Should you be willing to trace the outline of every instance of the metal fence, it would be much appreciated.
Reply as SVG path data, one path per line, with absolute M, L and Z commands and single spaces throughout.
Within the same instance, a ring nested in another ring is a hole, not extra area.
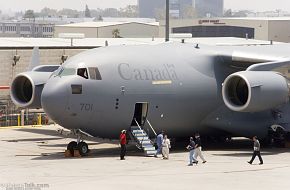
M 2 98 L 4 97 L 0 98 L 0 127 L 11 126 L 29 125 L 39 125 L 51 123 L 51 122 L 45 113 L 41 110 L 30 110 L 28 109 L 22 110 L 16 107 L 10 99 L 9 97 L 7 98 Z M 20 113 L 23 112 L 22 114 Z M 20 121 L 22 120 L 23 122 Z
M 15 125 L 15 121 L 14 120 L 13 115 L 17 113 L 15 105 L 12 102 L 9 97 L 1 97 L 0 102 L 0 126 L 10 126 Z M 16 123 L 17 125 L 17 121 L 16 119 Z

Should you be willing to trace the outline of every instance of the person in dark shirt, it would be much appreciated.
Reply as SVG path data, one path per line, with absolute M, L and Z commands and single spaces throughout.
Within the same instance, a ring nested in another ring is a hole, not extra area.
M 260 161 L 260 165 L 264 164 L 263 163 L 263 160 L 260 153 L 260 144 L 258 138 L 257 140 L 257 136 L 254 136 L 253 139 L 254 145 L 253 149 L 254 147 L 253 156 L 252 154 L 252 158 L 249 162 L 248 160 L 249 165 L 250 163 L 251 165 L 257 155 Z
M 122 130 L 120 136 L 120 146 L 121 144 L 120 158 L 121 160 L 125 160 L 126 148 L 126 130 Z
M 198 155 L 202 160 L 203 162 L 201 163 L 205 163 L 207 162 L 204 158 L 202 152 L 202 146 L 200 137 L 199 133 L 196 133 L 195 136 L 195 148 L 194 159 L 197 160 Z
M 188 166 L 192 166 L 194 162 L 195 163 L 197 164 L 198 163 L 194 158 L 195 145 L 196 145 L 194 141 L 193 137 L 190 137 L 190 141 L 187 147 L 186 148 L 188 151 L 189 149 L 189 162 Z

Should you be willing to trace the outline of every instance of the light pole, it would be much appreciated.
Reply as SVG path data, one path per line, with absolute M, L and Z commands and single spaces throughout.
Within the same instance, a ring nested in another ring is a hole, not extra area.
M 169 41 L 169 0 L 166 0 L 166 17 L 165 32 L 165 40 L 166 42 Z

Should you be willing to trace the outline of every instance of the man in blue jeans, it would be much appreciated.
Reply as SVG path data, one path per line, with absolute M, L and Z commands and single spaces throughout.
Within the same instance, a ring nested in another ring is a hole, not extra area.
M 156 141 L 157 145 L 158 148 L 156 153 L 155 156 L 156 157 L 157 157 L 159 156 L 157 155 L 162 153 L 162 146 L 164 134 L 164 131 L 162 131 L 157 137 Z
M 198 163 L 197 159 L 196 161 L 194 157 L 195 147 L 195 143 L 192 136 L 191 138 L 190 136 L 190 141 L 187 147 L 186 147 L 189 151 L 189 162 L 188 166 L 192 166 L 194 162 L 196 164 Z

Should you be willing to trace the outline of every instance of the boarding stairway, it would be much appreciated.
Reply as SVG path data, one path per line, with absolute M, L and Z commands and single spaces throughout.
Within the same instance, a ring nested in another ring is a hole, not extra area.
M 148 135 L 145 131 L 145 130 L 141 128 L 141 127 L 137 121 L 138 120 L 134 119 L 137 126 L 132 126 L 130 127 L 131 133 L 132 134 L 131 138 L 133 138 L 136 143 L 136 145 L 139 149 L 143 149 L 145 156 L 154 156 L 156 153 L 157 152 L 154 145 L 154 142 L 150 140 L 149 136 Z M 148 120 L 146 120 L 149 125 L 154 133 L 156 136 L 156 134 L 153 128 Z

